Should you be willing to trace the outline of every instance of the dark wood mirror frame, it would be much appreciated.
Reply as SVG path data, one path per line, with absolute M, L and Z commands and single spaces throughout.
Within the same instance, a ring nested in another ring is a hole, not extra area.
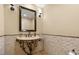
M 19 31 L 22 32 L 36 32 L 36 11 L 22 6 L 19 6 Z M 34 30 L 29 30 L 23 31 L 22 28 L 21 23 L 22 25 L 21 21 L 22 22 L 21 12 L 22 13 L 21 9 L 29 10 L 30 11 L 35 13 L 34 24 Z

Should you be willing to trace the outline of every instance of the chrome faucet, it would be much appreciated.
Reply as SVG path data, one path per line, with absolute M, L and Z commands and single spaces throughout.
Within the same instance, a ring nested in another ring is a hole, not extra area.
M 28 32 L 28 37 L 30 37 L 31 33 L 32 32 Z

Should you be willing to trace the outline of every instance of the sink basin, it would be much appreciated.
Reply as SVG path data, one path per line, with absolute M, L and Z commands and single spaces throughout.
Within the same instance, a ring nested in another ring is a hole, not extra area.
M 40 37 L 36 35 L 36 36 L 29 37 L 23 36 L 19 36 L 15 39 L 22 40 L 35 40 L 40 39 Z

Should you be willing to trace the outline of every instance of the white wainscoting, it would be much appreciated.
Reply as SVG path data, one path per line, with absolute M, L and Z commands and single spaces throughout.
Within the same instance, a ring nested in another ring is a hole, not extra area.
M 78 54 L 79 54 L 79 38 L 75 38 L 67 37 L 56 36 L 48 35 L 43 35 L 44 43 L 44 48 L 46 52 L 50 55 L 67 55 L 70 50 L 75 49 Z
M 15 48 L 16 36 L 5 36 L 5 54 L 8 55 L 14 55 L 15 53 Z
M 5 50 L 4 43 L 4 37 L 0 37 L 0 55 L 4 55 L 4 51 L 5 53 L 4 48 Z
M 16 49 L 18 48 L 14 46 L 16 45 L 16 35 L 14 36 L 5 36 L 5 54 L 8 55 L 15 55 L 16 54 L 15 47 Z M 35 53 L 36 52 L 43 50 L 43 42 L 39 41 L 38 43 L 38 47 L 35 49 Z

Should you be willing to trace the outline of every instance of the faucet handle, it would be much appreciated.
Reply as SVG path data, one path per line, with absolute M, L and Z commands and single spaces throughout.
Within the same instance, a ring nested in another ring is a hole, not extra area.
M 36 32 L 34 32 L 34 36 L 36 36 Z

